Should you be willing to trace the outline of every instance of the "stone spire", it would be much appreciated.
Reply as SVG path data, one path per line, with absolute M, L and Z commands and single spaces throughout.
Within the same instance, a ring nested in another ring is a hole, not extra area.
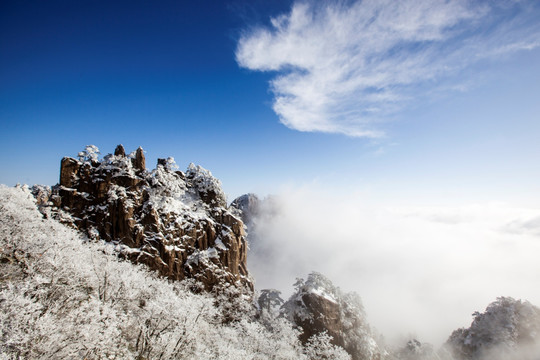
M 116 156 L 125 156 L 125 150 L 122 144 L 119 144 L 116 148 L 114 154 Z
M 146 169 L 145 160 L 145 156 L 142 147 L 139 147 L 136 151 L 136 155 L 134 161 L 134 166 L 137 171 L 143 171 Z

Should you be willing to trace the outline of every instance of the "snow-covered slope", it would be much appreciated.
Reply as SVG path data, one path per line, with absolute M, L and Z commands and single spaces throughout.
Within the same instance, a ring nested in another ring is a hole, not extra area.
M 277 318 L 264 325 L 255 319 L 255 309 L 248 298 L 235 287 L 226 284 L 213 294 L 205 293 L 194 294 L 191 290 L 199 285 L 192 280 L 170 282 L 149 272 L 146 267 L 118 260 L 110 243 L 89 240 L 86 236 L 52 219 L 46 219 L 38 211 L 33 197 L 28 188 L 8 188 L 0 185 L 0 359 L 265 359 L 320 359 L 322 354 L 328 359 L 347 359 L 346 355 L 335 348 L 323 337 L 314 338 L 307 346 L 302 346 L 298 340 L 298 333 L 287 320 Z

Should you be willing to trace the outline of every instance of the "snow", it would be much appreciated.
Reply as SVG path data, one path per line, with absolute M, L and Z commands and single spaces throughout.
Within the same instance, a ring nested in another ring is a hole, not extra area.
M 203 205 L 199 196 L 193 189 L 189 189 L 185 181 L 177 174 L 161 166 L 159 166 L 150 173 L 150 177 L 151 187 L 148 189 L 149 197 L 148 205 L 165 213 L 172 213 L 196 220 L 204 219 L 210 222 L 214 221 L 207 215 L 208 208 Z
M 336 303 L 337 303 L 337 301 L 335 297 L 331 294 L 325 291 L 325 289 L 321 287 L 317 287 L 319 288 L 313 288 L 309 289 L 309 293 L 311 293 L 318 296 L 323 298 L 331 302 Z
M 218 179 L 214 177 L 210 171 L 205 169 L 199 165 L 195 165 L 192 163 L 190 163 L 187 170 L 186 175 L 187 178 L 192 180 L 194 185 L 200 193 L 205 194 L 211 193 L 215 194 L 218 204 L 216 205 L 226 206 L 226 196 L 222 189 L 221 183 Z
M 112 173 L 113 177 L 126 176 L 133 177 L 137 177 L 130 157 L 121 156 L 117 156 L 109 154 L 104 156 L 99 165 L 98 170 L 102 173 Z
M 209 259 L 213 258 L 217 258 L 219 257 L 219 253 L 218 252 L 215 248 L 212 247 L 204 250 L 198 250 L 189 256 L 186 262 L 187 266 L 194 265 L 199 265 L 199 263 L 206 263 Z
M 227 246 L 225 246 L 221 239 L 219 237 L 215 240 L 215 244 L 216 248 L 220 249 L 221 250 L 226 250 L 228 249 Z
M 84 150 L 78 153 L 79 161 L 84 163 L 86 162 L 88 163 L 92 161 L 97 161 L 99 156 L 100 151 L 99 150 L 97 146 L 93 145 L 87 145 Z

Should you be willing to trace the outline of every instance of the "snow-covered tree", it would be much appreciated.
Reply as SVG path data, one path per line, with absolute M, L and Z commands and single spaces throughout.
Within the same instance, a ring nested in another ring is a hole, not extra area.
M 264 289 L 260 291 L 257 301 L 260 312 L 264 314 L 268 314 L 274 316 L 278 316 L 280 307 L 283 305 L 284 301 L 281 297 L 281 291 L 274 289 Z
M 169 157 L 165 160 L 165 164 L 164 166 L 167 170 L 174 171 L 178 170 L 178 168 L 179 168 L 174 159 L 174 157 Z
M 98 161 L 99 156 L 100 152 L 97 146 L 93 145 L 87 145 L 84 150 L 78 153 L 79 161 L 84 162 L 89 162 L 94 161 L 94 162 Z
M 324 359 L 331 360 L 350 360 L 351 356 L 342 348 L 331 344 L 332 338 L 327 332 L 321 332 L 323 333 L 316 334 L 310 337 L 306 345 L 305 349 L 305 353 L 309 359 L 314 360 L 320 360 Z

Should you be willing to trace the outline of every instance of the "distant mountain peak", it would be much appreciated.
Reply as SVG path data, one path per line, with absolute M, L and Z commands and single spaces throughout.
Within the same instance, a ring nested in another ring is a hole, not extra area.
M 242 219 L 244 223 L 250 225 L 261 211 L 261 201 L 257 195 L 252 193 L 248 193 L 240 196 L 235 199 L 231 202 L 231 207 L 237 210 Z

